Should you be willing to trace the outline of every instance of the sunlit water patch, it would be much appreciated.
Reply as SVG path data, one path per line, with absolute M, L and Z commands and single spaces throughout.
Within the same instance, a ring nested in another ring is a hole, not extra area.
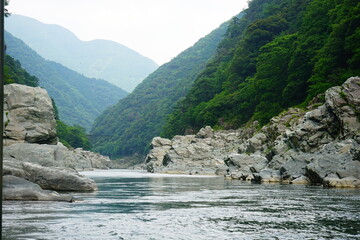
M 54 202 L 24 202 L 8 201 L 3 203 L 3 239 L 13 240 L 50 239 L 168 239 L 360 239 L 360 189 L 326 189 L 316 186 L 281 185 L 275 184 L 252 184 L 244 182 L 226 180 L 222 177 L 182 175 L 150 174 L 138 171 L 112 170 L 104 171 L 82 172 L 98 183 L 99 191 L 92 193 L 76 193 L 76 197 L 83 200 L 74 203 Z

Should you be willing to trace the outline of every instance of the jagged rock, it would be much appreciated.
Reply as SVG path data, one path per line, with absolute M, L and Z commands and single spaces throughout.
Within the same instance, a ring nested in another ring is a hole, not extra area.
M 214 136 L 214 132 L 212 128 L 210 126 L 206 126 L 205 128 L 200 129 L 198 133 L 196 134 L 196 138 L 212 138 Z
M 354 177 L 347 177 L 340 179 L 341 178 L 331 177 L 326 177 L 323 182 L 323 185 L 326 187 L 346 188 L 353 188 L 360 187 L 360 180 Z
M 291 181 L 292 184 L 300 184 L 304 185 L 312 183 L 311 182 L 309 178 L 305 176 L 301 176 Z
M 79 148 L 72 151 L 67 148 L 60 141 L 55 145 L 40 144 L 20 143 L 15 143 L 9 146 L 5 146 L 3 152 L 4 158 L 11 159 L 16 159 L 25 162 L 29 162 L 38 164 L 42 166 L 49 167 L 63 167 L 80 170 L 93 169 L 95 168 L 100 169 L 108 169 L 111 165 L 111 161 L 109 158 L 96 153 L 89 152 Z
M 71 201 L 71 198 L 59 195 L 55 192 L 45 191 L 41 189 L 68 191 L 93 191 L 97 190 L 97 186 L 94 181 L 78 174 L 75 169 L 84 170 L 82 169 L 107 168 L 110 166 L 110 159 L 106 157 L 80 149 L 70 150 L 58 141 L 56 134 L 56 124 L 52 102 L 46 91 L 40 88 L 35 88 L 17 84 L 4 85 L 4 119 L 5 127 L 3 135 L 4 136 L 3 161 L 3 173 L 5 179 L 9 179 L 6 195 L 6 199 L 41 200 L 60 200 Z M 25 180 L 18 179 L 12 176 L 20 177 Z M 31 181 L 33 184 L 26 182 Z
M 85 150 L 81 148 L 77 148 L 72 151 L 73 152 L 75 156 L 76 160 L 75 167 L 75 169 L 81 170 L 85 170 L 90 168 L 95 169 L 107 169 L 112 168 L 112 162 L 109 157 L 101 155 L 100 154 Z
M 257 182 L 281 182 L 282 180 L 281 174 L 279 170 L 276 170 L 267 168 L 262 170 L 258 173 L 254 174 L 254 180 Z
M 235 154 L 232 154 L 227 157 L 224 161 L 227 166 L 228 166 L 231 173 L 238 171 L 242 172 L 242 175 L 246 178 L 249 174 L 259 172 L 267 166 L 268 162 L 268 160 L 264 157 L 260 155 Z
M 49 167 L 66 167 L 75 169 L 76 163 L 76 159 L 74 154 L 60 142 L 56 145 L 37 144 L 23 143 L 19 143 L 13 144 L 9 146 L 4 147 L 4 159 L 15 159 L 24 162 L 29 162 L 38 164 L 42 166 Z M 90 163 L 85 167 L 91 168 Z
M 269 124 L 258 130 L 257 122 L 249 123 L 241 129 L 231 130 L 214 131 L 209 127 L 202 128 L 197 135 L 176 136 L 171 140 L 167 140 L 165 144 L 157 144 L 150 152 L 146 160 L 148 171 L 158 172 L 175 169 L 187 172 L 197 169 L 201 174 L 201 167 L 206 166 L 206 169 L 222 169 L 214 171 L 224 173 L 223 167 L 227 165 L 226 176 L 232 179 L 252 180 L 260 182 L 317 183 L 329 186 L 358 186 L 357 182 L 360 178 L 360 121 L 359 117 L 360 107 L 360 77 L 354 77 L 349 79 L 341 86 L 328 89 L 325 94 L 325 103 L 319 102 L 320 97 L 309 106 L 307 111 L 296 108 L 292 108 L 271 119 Z
M 290 181 L 299 177 L 305 174 L 305 169 L 306 165 L 310 162 L 309 159 L 311 159 L 311 155 L 304 153 L 300 153 L 293 150 L 290 150 L 285 153 L 277 155 L 275 155 L 268 165 L 269 168 L 277 170 L 281 170 L 281 176 L 283 180 L 288 180 Z
M 22 178 L 37 184 L 43 189 L 51 190 L 68 191 L 95 191 L 98 189 L 96 183 L 92 180 L 81 175 L 74 170 L 66 168 L 54 168 L 44 167 L 37 164 L 27 162 L 23 162 L 12 159 L 4 159 L 3 165 L 3 175 L 12 175 L 17 177 Z
M 204 132 L 199 135 L 176 136 L 171 140 L 165 141 L 159 138 L 155 138 L 153 141 L 153 149 L 150 151 L 145 160 L 146 169 L 150 172 L 194 173 L 203 174 L 220 174 L 224 173 L 225 164 L 223 159 L 231 152 L 235 153 L 237 150 L 237 143 L 239 141 L 237 136 L 238 132 L 233 131 L 221 131 L 214 134 L 205 134 Z M 212 132 L 212 128 L 202 129 L 206 132 Z M 213 137 L 207 137 L 211 135 Z M 160 145 L 159 142 L 163 142 Z
M 165 146 L 170 146 L 171 144 L 171 140 L 163 138 L 157 137 L 153 138 L 153 139 L 151 143 L 152 148 L 160 147 Z
M 67 194 L 61 194 L 61 195 L 56 192 L 47 190 L 43 190 L 40 186 L 24 179 L 17 177 L 8 175 L 3 177 L 3 200 L 14 200 L 31 201 L 35 200 L 40 201 L 63 201 L 70 202 L 74 201 L 73 197 Z
M 218 164 L 218 165 L 215 171 L 215 175 L 224 176 L 226 176 L 228 173 L 228 167 L 226 165 Z
M 322 150 L 315 154 L 311 154 L 311 163 L 308 164 L 305 169 L 306 170 L 306 174 L 313 183 L 323 183 L 324 179 L 328 176 L 332 174 L 336 174 L 339 178 L 354 177 L 360 180 L 360 162 L 355 160 L 356 154 L 360 149 L 359 145 L 353 140 L 347 140 L 340 142 L 336 143 L 336 142 L 325 145 Z
M 43 167 L 36 164 L 23 162 L 23 166 L 24 170 L 29 174 L 28 179 L 32 182 L 36 183 L 41 186 L 41 188 L 50 190 L 73 191 L 94 191 L 98 190 L 96 183 L 92 180 L 86 177 L 82 176 L 77 172 L 75 170 L 59 168 L 51 168 Z
M 258 133 L 254 135 L 254 136 L 247 140 L 246 145 L 245 153 L 254 153 L 258 151 L 262 151 L 264 150 L 263 147 L 265 143 L 267 140 L 267 136 L 263 133 Z
M 35 88 L 17 84 L 9 84 L 4 86 L 4 101 L 5 127 L 3 135 L 4 139 L 4 145 L 9 145 L 15 142 L 42 143 L 43 144 L 57 144 L 56 123 L 53 109 L 52 102 L 45 89 L 38 87 Z
M 360 129 L 360 122 L 358 118 L 358 114 L 360 111 L 360 78 L 356 77 L 352 77 L 347 80 L 342 86 L 330 88 L 330 89 L 326 91 L 325 98 L 326 96 L 326 101 L 325 105 L 334 112 L 334 113 L 339 120 L 341 125 L 341 130 L 340 134 L 342 138 L 349 138 L 354 136 Z

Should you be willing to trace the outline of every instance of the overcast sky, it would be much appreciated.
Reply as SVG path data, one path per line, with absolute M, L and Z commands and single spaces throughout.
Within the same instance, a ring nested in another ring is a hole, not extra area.
M 194 44 L 198 40 L 247 7 L 247 0 L 11 0 L 8 8 L 11 13 L 18 14 L 34 18 L 44 23 L 57 24 L 70 30 L 82 40 L 106 39 L 118 42 L 152 59 L 160 65 L 171 60 L 181 52 Z

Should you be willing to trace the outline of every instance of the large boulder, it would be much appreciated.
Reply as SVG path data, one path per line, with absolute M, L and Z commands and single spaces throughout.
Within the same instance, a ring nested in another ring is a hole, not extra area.
M 3 135 L 4 139 L 4 145 L 9 145 L 15 142 L 26 142 L 30 143 L 53 144 L 57 144 L 56 124 L 52 102 L 45 89 L 38 87 L 35 88 L 17 84 L 9 84 L 4 86 L 4 105 L 5 127 Z
M 37 164 L 27 162 L 23 162 L 12 159 L 4 159 L 3 164 L 3 175 L 10 175 L 25 179 L 33 183 L 37 184 L 43 189 L 61 191 L 94 191 L 98 190 L 96 183 L 92 180 L 86 177 L 82 176 L 77 172 L 73 170 L 66 168 L 54 168 L 44 167 Z
M 56 192 L 47 190 L 43 190 L 40 186 L 24 179 L 14 176 L 8 175 L 3 177 L 3 200 L 13 200 L 32 201 L 36 200 L 37 201 L 63 201 L 70 202 L 74 201 L 73 197 L 67 194 L 61 194 L 61 195 Z
M 5 159 L 15 159 L 24 162 L 29 162 L 38 164 L 42 166 L 49 167 L 56 167 L 69 168 L 78 170 L 99 169 L 107 169 L 111 167 L 111 160 L 107 157 L 103 156 L 99 154 L 84 150 L 80 148 L 70 150 L 66 147 L 60 142 L 55 145 L 40 144 L 20 143 L 15 143 L 9 146 L 5 146 L 3 150 L 3 155 Z
M 357 160 L 357 156 L 360 152 L 360 148 L 359 144 L 355 141 L 350 139 L 351 140 L 347 140 L 339 142 L 335 142 L 324 145 L 322 149 L 318 152 L 313 154 L 307 155 L 311 161 L 305 168 L 305 173 L 308 178 L 314 183 L 323 183 L 325 178 L 331 176 L 335 176 L 340 179 L 343 179 L 348 177 L 352 177 L 360 179 L 360 161 Z
M 3 153 L 4 159 L 15 159 L 20 161 L 25 162 L 35 163 L 45 167 L 65 167 L 74 169 L 77 167 L 78 163 L 76 158 L 72 151 L 67 148 L 60 142 L 56 145 L 39 144 L 21 143 L 16 143 L 9 146 L 4 147 Z M 81 162 L 80 167 L 91 168 L 90 162 L 84 163 Z

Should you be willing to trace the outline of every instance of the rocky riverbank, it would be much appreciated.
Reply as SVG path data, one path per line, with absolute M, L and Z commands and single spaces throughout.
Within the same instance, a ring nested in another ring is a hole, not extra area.
M 321 184 L 327 187 L 360 187 L 360 77 L 351 77 L 341 86 L 333 87 L 327 90 L 324 97 L 325 101 L 320 102 L 321 97 L 315 99 L 307 109 L 292 108 L 276 117 L 272 118 L 269 124 L 259 129 L 257 122 L 251 122 L 242 128 L 235 130 L 229 130 L 215 131 L 209 127 L 202 128 L 196 135 L 176 136 L 172 140 L 157 137 L 152 140 L 152 148 L 145 160 L 146 169 L 150 172 L 167 172 L 191 174 L 213 174 L 224 175 L 228 178 L 258 182 L 277 182 L 299 184 Z
M 80 175 L 77 171 L 81 170 L 98 169 L 108 169 L 111 165 L 111 160 L 107 157 L 81 149 L 70 150 L 58 141 L 56 133 L 56 124 L 53 106 L 50 98 L 45 90 L 39 87 L 35 88 L 17 84 L 4 85 L 4 121 L 5 127 L 3 135 L 4 142 L 3 155 L 4 200 L 40 200 L 73 201 L 72 197 L 67 195 L 61 195 L 53 191 L 97 191 L 97 184 L 92 180 L 86 177 Z

